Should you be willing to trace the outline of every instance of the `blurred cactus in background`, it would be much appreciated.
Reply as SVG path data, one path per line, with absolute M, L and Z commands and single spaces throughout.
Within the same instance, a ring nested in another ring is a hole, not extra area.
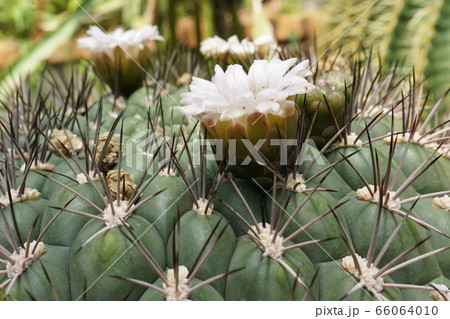
M 383 1 L 358 0 L 348 1 L 340 0 L 336 1 L 324 0 L 322 6 L 324 17 L 322 21 L 324 30 L 318 38 L 323 50 L 338 38 L 340 39 L 336 45 L 342 47 L 342 52 L 352 52 L 372 48 L 380 54 L 386 68 L 395 63 L 399 64 L 399 68 L 406 74 L 411 72 L 413 68 L 419 76 L 427 77 L 427 88 L 431 90 L 431 97 L 437 100 L 448 88 L 450 84 L 450 67 L 446 57 L 450 47 L 450 0 L 419 0 Z

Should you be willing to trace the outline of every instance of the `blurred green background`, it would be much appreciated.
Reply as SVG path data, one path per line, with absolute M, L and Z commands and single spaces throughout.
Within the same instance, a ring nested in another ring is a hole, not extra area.
M 339 48 L 344 56 L 356 52 L 364 52 L 372 48 L 387 67 L 396 62 L 401 63 L 401 70 L 406 74 L 414 69 L 419 79 L 423 75 L 427 77 L 427 86 L 436 96 L 445 92 L 450 85 L 450 61 L 447 57 L 450 50 L 450 0 L 261 0 L 194 0 L 190 1 L 168 0 L 0 0 L 0 86 L 4 86 L 8 79 L 13 80 L 34 70 L 45 61 L 52 63 L 62 63 L 85 56 L 76 49 L 76 39 L 84 34 L 89 25 L 99 23 L 104 29 L 111 31 L 120 26 L 126 28 L 139 28 L 148 24 L 157 24 L 169 47 L 181 44 L 194 49 L 198 47 L 201 40 L 214 35 L 226 38 L 234 34 L 252 39 L 260 35 L 273 34 L 279 42 L 293 42 L 312 38 L 319 55 L 330 47 Z
M 126 29 L 139 28 L 148 24 L 156 24 L 165 38 L 170 42 L 175 43 L 179 42 L 192 48 L 197 47 L 200 40 L 217 34 L 225 38 L 235 34 L 242 38 L 275 32 L 279 40 L 285 41 L 294 35 L 298 37 L 305 36 L 306 27 L 304 23 L 312 13 L 305 4 L 309 1 L 289 0 L 275 0 L 271 1 L 249 0 L 198 0 L 188 1 L 166 0 L 6 0 L 0 0 L 0 68 L 4 69 L 13 64 L 17 59 L 30 52 L 32 48 L 56 32 L 64 35 L 60 41 L 46 44 L 54 51 L 47 58 L 55 63 L 77 58 L 79 53 L 74 48 L 74 39 L 83 34 L 89 25 L 98 23 L 105 29 L 111 31 L 120 26 Z M 72 19 L 73 28 L 61 28 Z

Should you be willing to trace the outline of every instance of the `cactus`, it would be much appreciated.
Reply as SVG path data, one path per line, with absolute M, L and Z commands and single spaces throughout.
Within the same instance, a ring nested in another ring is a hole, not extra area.
M 444 97 L 429 108 L 423 90 L 424 84 L 397 75 L 395 67 L 385 72 L 382 67 L 374 69 L 371 58 L 336 71 L 321 64 L 312 76 L 305 70 L 306 64 L 293 60 L 257 60 L 245 70 L 236 64 L 227 71 L 217 67 L 214 81 L 196 78 L 188 89 L 180 79 L 182 74 L 193 71 L 186 61 L 196 53 L 184 52 L 182 58 L 167 64 L 167 56 L 152 56 L 155 65 L 159 65 L 157 83 L 139 88 L 125 97 L 97 94 L 93 84 L 90 69 L 72 74 L 70 81 L 61 81 L 56 77 L 40 76 L 40 85 L 33 89 L 23 84 L 8 101 L 1 119 L 0 232 L 0 298 L 7 300 L 415 300 L 448 300 L 450 239 L 449 131 L 448 122 L 434 122 L 441 108 Z M 232 138 L 249 141 L 235 165 L 232 156 L 219 148 L 222 139 L 226 148 Z M 259 138 L 280 139 L 279 148 L 256 147 Z M 244 100 L 255 112 L 232 110 Z M 207 64 L 198 64 L 197 76 L 207 77 Z M 247 96 L 248 78 L 259 83 Z M 273 98 L 274 89 L 286 95 Z M 197 112 L 196 103 L 209 106 Z M 291 137 L 295 142 L 281 147 Z M 241 162 L 247 155 L 250 166 Z M 299 80 L 303 86 L 291 88 Z M 315 144 L 318 135 L 322 144 Z M 240 87 L 232 86 L 238 79 Z
M 404 73 L 412 72 L 413 68 L 420 74 L 424 74 L 427 78 L 427 86 L 432 92 L 432 97 L 437 101 L 448 88 L 450 81 L 447 70 L 445 53 L 449 44 L 448 35 L 448 18 L 450 1 L 446 0 L 433 1 L 427 0 L 406 0 L 402 1 L 378 1 L 374 3 L 370 1 L 353 1 L 354 4 L 350 4 L 346 1 L 325 1 L 323 8 L 325 15 L 325 31 L 319 39 L 324 47 L 338 38 L 343 50 L 349 53 L 355 50 L 363 50 L 373 47 L 380 53 L 380 57 L 384 60 L 384 65 L 387 69 L 394 63 L 399 63 Z

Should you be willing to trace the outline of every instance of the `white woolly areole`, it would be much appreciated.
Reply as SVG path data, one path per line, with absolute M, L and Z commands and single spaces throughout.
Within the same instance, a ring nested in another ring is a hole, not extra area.
M 409 140 L 411 136 L 411 134 L 407 132 L 400 134 L 395 134 L 394 132 L 393 141 L 397 140 L 396 141 L 397 144 L 401 144 L 408 143 Z M 422 136 L 419 133 L 415 132 L 411 140 L 411 143 L 420 144 L 421 146 L 421 143 L 427 140 L 425 139 L 420 140 Z M 389 145 L 391 142 L 391 136 L 387 136 L 389 137 L 384 138 L 384 142 Z
M 166 293 L 166 301 L 183 301 L 188 299 L 190 292 L 190 288 L 188 284 L 188 279 L 187 277 L 189 272 L 187 268 L 183 265 L 178 267 L 178 286 L 176 285 L 175 274 L 174 268 L 167 271 L 167 276 L 168 285 L 165 283 L 163 283 L 163 288 Z
M 373 185 L 369 185 L 370 189 L 370 191 L 365 185 L 364 187 L 357 190 L 356 194 L 358 199 L 361 200 L 368 201 L 374 203 L 379 204 L 380 195 L 379 191 L 379 187 L 375 193 L 375 188 Z M 396 193 L 392 191 L 388 191 L 389 196 L 389 200 L 387 204 L 385 204 L 386 196 L 388 195 L 382 196 L 382 200 L 383 206 L 389 209 L 390 210 L 400 209 L 401 207 L 400 199 L 398 198 L 394 200 L 393 199 Z
M 367 107 L 363 114 L 361 113 L 364 111 L 360 109 L 358 109 L 358 112 L 362 114 L 362 115 L 360 115 L 363 119 L 367 118 L 371 118 L 375 117 L 381 113 L 385 113 L 389 111 L 389 109 L 381 106 L 371 106 Z
M 193 206 L 192 210 L 198 214 L 201 215 L 211 215 L 213 210 L 213 206 L 212 202 L 208 207 L 208 210 L 206 210 L 206 208 L 208 204 L 208 200 L 206 200 L 205 198 L 201 198 L 197 200 L 198 208 L 195 202 L 193 205 Z
M 23 194 L 19 194 L 19 191 L 15 189 L 10 190 L 12 202 L 15 203 L 31 200 L 36 200 L 40 197 L 41 193 L 35 189 L 29 188 L 25 188 L 23 192 Z M 4 206 L 9 206 L 11 203 L 7 192 L 1 196 L 0 197 L 0 204 Z
M 154 155 L 153 153 L 149 151 L 145 151 L 139 146 L 137 146 L 136 149 L 140 154 L 146 156 L 153 159 Z M 160 175 L 163 176 L 165 175 Z
M 259 241 L 254 239 L 254 234 L 252 231 L 248 231 L 248 232 L 258 245 L 263 251 L 263 256 L 268 256 L 273 259 L 276 260 L 281 258 L 283 253 L 283 237 L 278 234 L 276 237 L 274 242 L 272 241 L 274 233 L 272 232 L 268 223 L 263 224 L 259 222 L 258 227 L 260 231 L 259 235 Z M 256 233 L 258 233 L 255 225 L 250 228 Z
M 30 168 L 30 170 L 35 171 L 53 171 L 53 170 L 55 167 L 55 165 L 49 162 L 45 162 L 37 161 L 37 163 L 33 162 Z M 21 168 L 20 169 L 21 172 L 25 172 L 26 166 L 26 164 L 22 164 Z
M 450 159 L 450 145 L 442 145 L 438 150 L 437 152 L 447 158 Z
M 95 131 L 96 131 L 97 127 L 97 123 L 95 122 L 93 122 L 89 121 L 88 125 L 90 130 Z
M 358 261 L 359 265 L 361 269 L 361 275 L 359 274 L 358 269 L 355 264 L 352 256 L 347 256 L 341 259 L 341 262 L 344 269 L 345 270 L 350 273 L 362 282 L 363 282 L 365 287 L 371 292 L 375 292 L 379 293 L 383 290 L 383 286 L 384 280 L 382 276 L 375 278 L 374 277 L 380 270 L 376 267 L 367 267 L 367 259 L 363 258 L 356 254 L 356 257 Z
M 103 213 L 103 217 L 106 221 L 105 220 L 105 225 L 109 228 L 113 228 L 118 227 L 123 225 L 125 220 L 129 217 L 128 210 L 126 209 L 129 201 L 121 200 L 119 205 L 117 205 L 117 201 L 113 201 L 114 215 L 111 208 L 111 204 L 108 204 L 106 208 L 104 209 Z
M 149 94 L 145 96 L 145 106 L 147 107 L 153 105 L 155 103 L 155 99 L 153 95 L 154 94 Z
M 79 185 L 80 184 L 85 184 L 89 182 L 87 176 L 83 173 L 79 173 L 78 175 L 77 173 L 76 179 Z M 92 181 L 100 181 L 100 179 L 98 175 L 97 175 L 95 171 L 91 170 L 88 174 Z
M 108 101 L 112 104 L 114 104 L 115 108 L 121 110 L 125 109 L 127 107 L 127 103 L 125 99 L 121 96 L 117 97 L 117 96 L 110 95 L 108 99 Z
M 116 119 L 119 115 L 118 113 L 113 111 L 109 111 L 108 114 L 108 116 L 114 119 Z
M 175 177 L 176 175 L 176 170 L 172 168 L 166 167 L 160 171 L 158 175 L 160 176 L 167 177 Z
M 442 209 L 446 211 L 450 212 L 450 196 L 446 195 L 442 196 L 444 197 L 437 197 L 433 199 L 433 201 L 432 205 L 437 208 Z
M 446 285 L 440 284 L 433 284 L 441 293 L 435 290 L 431 291 L 430 294 L 433 299 L 437 301 L 446 301 L 446 299 L 445 300 L 444 295 L 447 299 L 448 300 L 450 300 L 450 293 L 449 289 Z
M 14 152 L 14 159 L 18 160 L 22 160 L 21 159 L 17 151 L 14 150 L 14 148 L 6 148 L 5 151 L 5 155 L 8 155 L 6 156 L 11 157 L 12 152 Z M 23 152 L 23 154 L 26 160 L 29 160 L 30 157 L 28 152 Z
M 304 179 L 302 175 L 300 174 L 296 174 L 295 177 L 295 179 L 293 173 L 291 173 L 288 175 L 286 187 L 289 191 L 300 193 L 306 190 L 306 184 Z
M 344 139 L 334 144 L 331 148 L 331 150 L 332 150 L 345 147 L 360 147 L 363 145 L 361 140 L 356 138 L 359 136 L 355 133 L 353 132 L 346 136 L 347 144 Z
M 25 257 L 26 253 L 26 248 L 19 248 L 19 253 L 13 252 L 9 257 L 15 262 L 12 265 L 9 261 L 6 265 L 6 270 L 7 276 L 11 279 L 22 274 L 25 270 L 29 268 L 31 264 L 45 253 L 46 249 L 43 242 L 32 241 L 29 246 L 28 257 Z M 34 254 L 30 254 L 34 249 L 37 244 Z

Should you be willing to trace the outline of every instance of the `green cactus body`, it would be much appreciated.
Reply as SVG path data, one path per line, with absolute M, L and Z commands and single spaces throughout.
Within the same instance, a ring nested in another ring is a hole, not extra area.
M 412 301 L 435 301 L 437 300 L 433 298 L 430 290 L 407 289 L 402 289 L 402 292 L 405 297 L 405 300 Z M 445 285 L 446 287 L 450 287 L 450 280 L 444 276 L 440 276 L 440 277 L 434 279 L 428 284 L 441 285 Z
M 55 300 L 70 301 L 70 284 L 68 279 L 69 269 L 69 265 L 68 261 L 70 248 L 57 246 L 45 245 L 46 252 L 31 264 L 18 278 L 11 289 L 10 295 L 17 300 L 27 301 L 32 300 L 31 297 L 39 301 L 50 301 Z M 0 291 L 0 299 L 3 300 L 5 295 Z M 3 282 L 5 275 L 0 275 L 0 282 Z M 0 269 L 4 269 L 4 265 L 0 265 Z M 46 279 L 48 274 L 49 281 Z M 54 288 L 54 294 L 52 290 Z
M 102 107 L 102 113 L 105 117 L 105 119 L 109 112 L 115 112 L 119 111 L 120 113 L 120 107 L 116 106 L 115 108 L 114 103 L 114 97 L 111 95 L 104 95 L 90 107 L 89 106 L 88 113 L 88 117 L 91 122 L 96 122 L 97 118 L 97 113 L 98 115 L 100 104 Z M 116 104 L 119 104 L 121 102 L 116 100 Z M 104 128 L 107 128 L 109 126 L 103 125 Z
M 64 161 L 57 165 L 54 169 L 55 174 L 50 172 L 49 177 L 65 185 L 75 184 L 71 178 L 76 179 L 76 174 L 72 170 L 72 168 L 78 171 L 78 167 L 75 165 L 74 160 L 68 159 L 70 166 Z M 43 198 L 49 199 L 56 192 L 62 187 L 51 180 L 47 179 L 41 189 L 41 194 Z M 61 173 L 65 175 L 64 176 L 57 173 Z M 64 177 L 66 176 L 70 178 Z
M 225 298 L 227 300 L 244 300 L 248 301 L 255 300 L 269 300 L 276 301 L 289 300 L 295 283 L 295 278 L 277 261 L 267 256 L 263 256 L 263 252 L 259 246 L 248 236 L 242 236 L 239 239 L 230 264 L 230 270 L 236 269 L 244 266 L 245 268 L 228 277 Z M 299 272 L 299 277 L 307 286 L 311 281 L 315 272 L 313 265 L 306 255 L 299 249 L 285 252 L 282 257 L 283 262 L 290 266 L 295 273 Z M 300 284 L 296 284 L 292 300 L 301 300 L 304 296 L 305 290 Z M 317 286 L 312 286 L 311 295 L 317 299 Z M 308 296 L 307 300 L 312 300 L 311 296 Z
M 389 35 L 394 27 L 403 5 L 405 1 L 400 1 L 380 0 L 374 3 L 369 0 L 353 0 L 349 1 L 339 0 L 329 0 L 324 2 L 322 9 L 326 15 L 325 19 L 327 27 L 323 35 L 319 39 L 322 45 L 328 47 L 337 37 L 342 36 L 340 40 L 344 51 L 354 51 L 362 48 L 377 47 L 384 51 L 389 43 Z M 350 22 L 358 21 L 352 28 L 348 28 Z
M 202 182 L 201 167 L 200 165 L 194 166 L 195 178 L 191 168 L 190 169 L 190 164 L 187 164 L 184 173 L 186 175 L 188 183 L 191 188 L 196 190 L 198 187 L 200 193 Z M 205 182 L 205 195 L 209 194 L 213 184 L 213 181 L 216 175 L 217 171 L 217 165 L 215 161 L 208 160 L 206 161 Z
M 148 180 L 153 172 L 153 168 L 150 168 L 150 170 L 146 170 L 146 164 L 148 164 L 146 159 L 140 158 L 136 158 L 137 150 L 136 152 L 129 156 L 125 155 L 122 159 L 121 163 L 121 167 L 125 170 L 130 174 L 130 178 L 134 181 L 139 181 L 142 177 L 144 178 L 144 182 Z M 136 162 L 137 162 L 141 163 L 136 166 Z M 133 161 L 134 163 L 135 165 L 133 165 Z M 139 169 L 135 168 L 138 167 Z M 156 168 L 155 171 L 157 170 Z
M 192 199 L 186 185 L 180 177 L 175 177 L 157 176 L 149 186 L 144 191 L 142 196 L 145 198 L 153 195 L 160 191 L 163 191 L 153 200 L 151 200 L 137 209 L 136 214 L 143 217 L 153 225 L 159 232 L 165 245 L 166 245 L 176 223 L 178 211 L 182 214 L 192 208 Z
M 180 95 L 188 91 L 188 87 L 177 87 L 170 84 L 167 90 L 168 95 L 164 92 L 161 93 L 162 99 L 162 103 L 167 119 L 164 120 L 168 125 L 170 122 L 171 117 L 174 124 L 178 124 L 187 123 L 188 120 L 178 109 L 180 106 L 179 102 L 181 98 Z
M 290 240 L 294 243 L 298 243 L 329 238 L 336 238 L 333 240 L 304 247 L 301 249 L 313 263 L 328 261 L 340 258 L 347 254 L 348 249 L 345 243 L 341 238 L 341 232 L 332 214 L 329 214 L 310 226 L 298 235 Z M 285 214 L 284 221 L 285 223 L 292 219 L 284 234 L 287 237 L 314 219 L 327 212 L 338 204 L 337 200 L 332 197 L 328 192 L 315 192 L 307 201 L 308 193 L 301 193 L 289 192 L 292 194 L 285 194 L 284 203 L 287 196 L 292 195 L 287 206 L 278 198 L 277 202 L 285 208 Z M 346 209 L 346 205 L 334 210 L 345 226 L 343 213 Z M 296 210 L 306 200 L 305 204 L 301 209 L 297 215 L 293 215 Z M 271 200 L 267 200 L 266 205 L 270 205 Z
M 433 198 L 424 198 L 419 200 L 413 210 L 413 215 L 419 218 L 425 222 L 435 227 L 446 235 L 450 236 L 450 211 L 446 210 L 442 207 L 439 207 L 438 202 Z M 448 250 L 436 255 L 436 256 L 443 274 L 448 278 L 450 278 L 450 251 Z M 444 235 L 434 232 L 430 232 L 431 237 L 430 241 L 434 249 L 442 248 L 450 245 L 450 238 L 444 236 Z
M 331 169 L 331 164 L 324 155 L 319 155 L 319 150 L 312 146 L 308 146 L 307 150 L 301 160 L 299 171 L 305 180 L 309 179 L 329 166 L 331 171 L 325 171 L 310 181 L 307 186 L 310 188 L 314 188 L 321 181 L 320 187 L 332 191 L 328 193 L 337 199 L 340 199 L 352 190 L 335 169 Z M 323 180 L 323 179 L 328 173 L 329 175 Z M 307 174 L 305 175 L 306 170 L 308 170 Z M 317 157 L 317 161 L 313 162 Z
M 370 128 L 369 132 L 372 140 L 378 137 L 389 135 L 391 131 L 392 119 L 389 113 L 388 115 L 385 115 L 380 119 Z M 359 125 L 354 125 L 353 130 L 355 132 L 361 132 L 366 129 L 366 125 L 370 125 L 371 121 L 375 119 L 374 115 L 370 114 L 365 114 L 361 120 L 357 119 Z M 400 119 L 394 118 L 394 131 L 402 131 L 402 124 Z M 368 135 L 364 133 L 360 140 L 364 142 L 368 141 Z M 378 145 L 382 143 L 377 141 L 373 145 Z M 377 116 L 380 113 L 375 112 Z
M 39 175 L 41 174 L 48 175 L 52 172 L 40 171 L 38 173 L 34 171 L 30 171 L 27 176 L 26 179 L 26 187 L 39 190 L 42 190 L 47 180 L 45 176 Z M 18 172 L 15 174 L 19 176 L 18 180 L 17 180 L 20 185 L 21 182 L 23 177 L 23 173 L 22 172 Z M 48 197 L 43 197 L 41 193 L 41 197 L 48 199 Z
M 318 279 L 319 292 L 320 300 L 327 301 L 337 301 L 344 297 L 359 281 L 354 276 L 343 269 L 340 261 L 339 260 L 316 264 L 319 270 Z M 373 301 L 377 298 L 364 287 L 343 299 L 345 301 Z M 380 293 L 389 300 L 394 301 L 400 301 L 404 300 L 402 293 L 399 288 L 386 288 Z M 388 283 L 393 281 L 388 275 L 382 279 Z
M 336 133 L 337 131 L 334 120 L 334 118 L 339 126 L 343 126 L 345 103 L 345 90 L 344 83 L 347 83 L 347 89 L 352 83 L 346 79 L 344 74 L 340 74 L 336 72 L 331 72 L 327 74 L 327 80 L 319 79 L 318 85 L 307 92 L 305 99 L 302 95 L 297 98 L 297 102 L 301 105 L 305 104 L 307 114 L 309 114 L 309 118 L 311 119 L 308 124 L 311 125 L 313 114 L 317 113 L 311 134 L 311 137 L 319 147 L 323 147 Z M 332 79 L 328 79 L 329 75 Z M 340 78 L 344 76 L 344 80 Z
M 70 81 L 66 73 L 45 68 L 36 87 L 33 81 L 23 81 L 14 94 L 6 97 L 0 116 L 0 299 L 23 300 L 311 300 L 444 300 L 450 292 L 440 286 L 444 296 L 433 290 L 433 284 L 450 286 L 450 161 L 448 157 L 449 123 L 436 121 L 445 111 L 445 102 L 429 107 L 419 76 L 405 78 L 396 70 L 376 65 L 373 50 L 362 57 L 365 61 L 345 61 L 330 51 L 312 75 L 307 61 L 298 63 L 289 57 L 304 57 L 307 50 L 295 53 L 280 47 L 279 59 L 257 60 L 251 65 L 228 67 L 208 82 L 208 65 L 198 62 L 196 52 L 175 51 L 171 60 L 159 53 L 150 56 L 158 83 L 136 90 L 143 83 L 133 67 L 124 70 L 123 87 L 112 87 L 113 96 L 95 90 L 118 76 L 114 74 L 98 83 L 89 69 L 81 79 L 73 67 Z M 434 73 L 428 81 L 439 90 L 447 66 L 443 62 L 450 1 L 406 0 L 395 4 L 380 0 L 384 7 L 374 4 L 362 20 L 387 23 L 380 30 L 395 26 L 395 18 L 403 7 L 389 50 L 389 62 L 424 50 L 410 26 L 431 18 L 421 14 L 439 6 L 441 11 L 428 70 Z M 354 24 L 348 34 L 366 34 L 374 26 Z M 376 41 L 388 44 L 387 37 L 378 33 L 364 38 L 363 45 Z M 358 0 L 350 15 L 358 15 L 369 7 L 366 0 Z M 187 86 L 192 76 L 188 74 L 175 84 L 173 78 L 184 72 L 200 77 Z M 415 170 L 421 166 L 428 169 L 416 180 Z M 197 145 L 209 138 L 215 139 L 216 145 Z M 429 168 L 423 163 L 445 154 Z M 74 152 L 68 152 L 67 139 L 74 145 Z M 400 138 L 413 135 L 411 145 Z M 328 5 L 342 6 L 346 1 L 334 1 Z M 37 240 L 36 253 L 27 249 Z M 398 137 L 395 147 L 385 143 Z M 442 143 L 436 155 L 433 148 Z M 343 17 L 336 15 L 330 23 Z
M 229 221 L 237 236 L 240 236 L 247 227 L 244 223 L 223 204 L 218 199 L 223 201 L 230 206 L 248 222 L 252 224 L 253 222 L 244 204 L 238 196 L 237 193 L 229 180 L 221 184 L 216 196 L 217 199 L 214 202 L 214 209 L 224 216 Z M 242 179 L 236 178 L 234 182 L 244 198 L 251 211 L 256 212 L 260 211 L 260 193 L 256 187 L 252 183 Z M 257 222 L 261 222 L 263 216 L 256 214 L 255 217 Z M 268 220 L 266 216 L 264 220 Z
M 181 216 L 180 221 L 180 232 L 179 239 L 181 244 L 179 261 L 180 265 L 185 265 L 189 270 L 193 265 L 195 260 L 214 228 L 218 225 L 218 230 L 222 230 L 227 223 L 224 217 L 216 211 L 212 211 L 210 215 L 201 215 L 191 210 Z M 197 279 L 205 280 L 228 271 L 228 267 L 236 244 L 236 236 L 230 226 L 228 226 L 212 252 L 196 276 Z M 226 280 L 222 279 L 211 284 L 219 293 L 224 294 Z M 167 243 L 167 256 L 169 257 L 174 255 L 172 247 L 173 243 L 173 233 Z M 173 268 L 173 261 L 168 257 L 167 264 L 169 268 Z M 218 236 L 216 231 L 213 238 L 215 240 Z M 210 243 L 206 249 L 212 245 Z M 176 232 L 177 225 L 174 229 Z
M 138 89 L 131 94 L 127 100 L 128 105 L 131 106 L 133 105 L 138 107 L 136 110 L 142 111 L 139 109 L 142 108 L 145 104 L 146 106 L 145 101 L 149 101 L 151 99 L 155 96 L 155 90 L 153 86 L 147 86 Z M 132 112 L 133 116 L 135 114 L 140 114 L 137 112 Z
M 196 301 L 224 301 L 223 296 L 214 288 L 210 285 L 205 286 L 195 291 L 189 296 L 189 300 Z M 165 297 L 160 293 L 150 288 L 141 296 L 140 301 L 166 301 Z M 194 278 L 191 283 L 191 287 L 201 283 L 202 281 L 198 279 Z M 163 288 L 163 283 L 161 279 L 159 279 L 153 284 L 158 287 Z
M 37 225 L 41 225 L 40 224 L 42 217 L 42 213 L 47 205 L 47 200 L 41 199 L 36 200 L 14 203 L 13 206 L 16 221 L 21 239 L 24 241 L 26 240 L 30 230 L 35 220 L 37 220 Z M 14 226 L 13 220 L 11 212 L 11 206 L 6 206 L 8 207 L 3 208 L 3 214 L 10 228 L 13 228 Z M 12 249 L 6 238 L 0 234 L 0 245 L 1 245 L 8 249 Z M 0 228 L 4 231 L 6 231 L 5 223 L 3 218 L 0 218 Z M 18 237 L 15 231 L 13 231 L 13 235 L 18 243 Z M 36 239 L 38 234 L 35 232 L 32 239 Z
M 450 189 L 450 172 L 447 168 L 446 170 L 444 161 L 449 161 L 445 158 L 441 158 L 423 173 L 412 185 L 420 194 L 424 194 L 444 191 Z M 406 159 L 403 164 L 401 169 L 405 176 L 410 176 L 420 165 L 426 161 L 429 156 L 433 153 L 434 149 L 428 149 L 418 144 L 411 143 L 408 148 L 408 151 L 406 155 Z M 407 144 L 397 144 L 394 156 L 394 161 L 398 163 L 401 161 L 406 145 Z M 429 161 L 430 162 L 440 154 L 438 154 Z
M 156 273 L 148 268 L 148 264 L 129 239 L 125 236 L 127 229 L 123 234 L 118 227 L 107 230 L 78 252 L 77 251 L 90 237 L 105 227 L 104 223 L 94 220 L 89 220 L 81 230 L 73 243 L 70 255 L 70 267 L 71 295 L 73 300 L 114 300 L 123 300 L 131 290 L 128 300 L 138 300 L 145 291 L 145 287 L 136 287 L 131 283 L 119 280 L 110 276 L 122 276 L 131 277 L 141 280 L 152 282 L 157 279 Z M 145 248 L 151 252 L 160 266 L 164 267 L 166 258 L 163 243 L 161 237 L 148 221 L 139 216 L 131 216 L 125 221 L 131 226 Z
M 180 95 L 188 90 L 186 87 L 178 87 L 170 85 L 163 89 L 157 85 L 155 93 L 154 87 L 148 88 L 144 87 L 134 92 L 127 100 L 128 106 L 127 110 L 128 116 L 132 117 L 137 114 L 146 117 L 146 112 L 150 111 L 150 116 L 154 116 L 157 112 L 161 112 L 156 108 L 152 107 L 160 97 L 162 104 L 162 109 L 164 113 L 164 123 L 168 126 L 172 120 L 172 124 L 186 124 L 188 119 L 177 109 L 179 106 Z
M 342 200 L 349 200 L 345 205 L 348 209 L 344 214 L 353 244 L 357 253 L 363 256 L 367 255 L 372 236 L 367 235 L 372 234 L 375 228 L 378 209 L 378 204 L 358 199 L 356 193 L 351 193 Z M 404 268 L 397 270 L 390 275 L 392 279 L 399 283 L 424 284 L 437 277 L 442 274 L 435 255 L 425 259 Z M 380 263 L 382 266 L 427 237 L 427 232 L 420 226 L 408 219 L 402 226 L 398 233 L 382 258 Z M 386 209 L 382 208 L 380 225 L 379 228 L 375 253 L 378 254 L 390 236 L 403 218 Z M 406 256 L 405 260 L 415 257 L 432 250 L 432 244 L 427 241 Z M 410 273 L 414 273 L 412 278 Z
M 270 114 L 264 114 L 257 112 L 241 117 L 238 121 L 219 121 L 216 125 L 212 125 L 206 117 L 202 119 L 202 124 L 208 131 L 208 138 L 223 139 L 223 150 L 233 150 L 222 155 L 230 161 L 230 170 L 235 176 L 249 180 L 254 180 L 254 182 L 264 187 L 270 188 L 272 184 L 272 178 L 273 174 L 266 166 L 271 165 L 282 171 L 285 169 L 285 165 L 279 165 L 284 160 L 280 157 L 283 155 L 289 158 L 294 150 L 293 145 L 287 146 L 287 150 L 282 153 L 280 144 L 271 143 L 271 140 L 290 139 L 295 139 L 297 132 L 297 125 L 299 114 L 296 107 L 293 105 L 281 116 Z M 250 150 L 257 154 L 262 153 L 265 158 L 255 158 L 255 154 L 252 155 Z
M 342 159 L 342 155 L 344 156 L 348 156 L 353 153 L 358 151 L 359 152 L 352 156 L 349 160 L 363 175 L 369 183 L 372 182 L 373 184 L 373 172 L 367 169 L 373 166 L 372 165 L 370 154 L 370 149 L 367 147 L 346 147 L 344 148 L 340 148 L 333 151 L 326 155 L 329 162 L 335 162 Z M 348 163 L 342 162 L 336 165 L 335 169 L 344 180 L 350 187 L 351 189 L 355 190 L 364 186 L 364 184 L 361 179 Z M 385 163 L 387 159 L 382 155 L 381 156 L 382 163 Z
M 348 156 L 352 153 L 359 151 L 355 154 L 348 159 L 352 164 L 362 175 L 369 184 L 373 184 L 374 182 L 373 170 L 371 169 L 373 166 L 371 158 L 371 152 L 369 146 L 365 146 L 361 147 L 347 147 L 339 148 L 326 155 L 327 158 L 331 163 L 342 159 L 341 155 Z M 358 189 L 363 187 L 364 183 L 352 167 L 345 161 L 336 165 L 335 168 L 338 173 L 351 188 L 356 191 Z M 374 151 L 377 150 L 379 161 L 380 170 L 383 175 L 386 172 L 389 160 L 386 152 L 378 150 L 374 147 Z M 404 197 L 412 197 L 417 195 L 417 191 L 413 187 L 409 186 L 404 193 Z M 406 179 L 405 175 L 400 172 L 397 180 L 394 186 L 394 189 L 400 186 Z M 396 164 L 392 162 L 391 171 L 395 173 L 398 168 Z
M 56 245 L 70 247 L 84 225 L 88 222 L 87 218 L 70 212 L 62 211 L 50 226 L 43 237 L 43 241 L 52 245 Z M 45 229 L 47 225 L 60 209 L 64 208 L 89 214 L 98 215 L 98 211 L 83 199 L 67 189 L 60 187 L 48 201 L 46 207 L 42 211 L 41 232 Z M 102 199 L 98 195 L 90 184 L 84 184 L 76 185 L 70 185 L 70 188 L 90 201 L 103 210 L 104 204 Z M 102 194 L 103 192 L 100 183 L 96 183 Z

